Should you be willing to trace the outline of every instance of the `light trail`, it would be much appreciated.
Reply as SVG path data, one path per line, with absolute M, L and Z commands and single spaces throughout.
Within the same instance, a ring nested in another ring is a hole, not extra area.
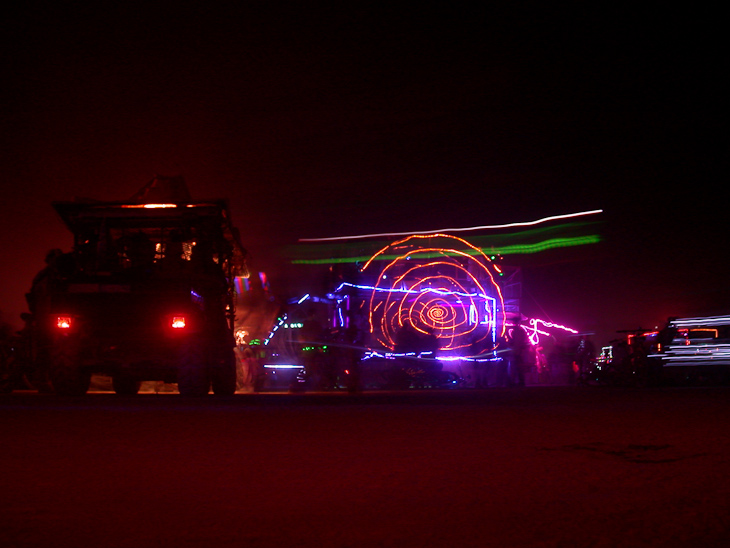
M 662 357 L 664 366 L 677 366 L 688 365 L 692 366 L 701 365 L 730 365 L 730 344 L 724 343 L 714 343 L 716 344 L 696 345 L 670 345 L 664 353 L 653 354 L 649 357 Z
M 672 325 L 679 328 L 688 327 L 696 327 L 720 325 L 730 325 L 730 316 L 724 315 L 726 316 L 720 316 L 700 317 L 676 319 L 671 322 Z
M 591 235 L 587 236 L 570 238 L 555 238 L 532 244 L 521 244 L 498 247 L 492 246 L 488 251 L 491 253 L 504 256 L 508 255 L 536 253 L 552 249 L 599 243 L 601 241 L 599 235 Z M 292 264 L 328 264 L 361 263 L 370 260 L 372 256 L 358 256 L 354 257 L 337 258 L 335 257 L 319 259 L 296 259 L 291 261 Z M 378 260 L 389 260 L 397 258 L 399 256 L 392 254 L 379 256 Z M 473 256 L 481 254 L 479 251 L 469 250 L 463 252 Z M 431 257 L 436 257 L 441 254 L 434 253 Z
M 574 218 L 602 213 L 604 210 L 599 209 L 581 212 L 547 217 L 533 221 L 509 223 L 500 225 L 486 225 L 470 227 L 440 229 L 438 230 L 385 233 L 378 233 L 359 235 L 318 238 L 302 238 L 297 241 L 306 242 L 343 241 L 343 240 L 362 239 L 385 237 L 395 237 L 413 235 L 440 233 L 501 229 L 508 228 L 533 226 L 551 221 Z

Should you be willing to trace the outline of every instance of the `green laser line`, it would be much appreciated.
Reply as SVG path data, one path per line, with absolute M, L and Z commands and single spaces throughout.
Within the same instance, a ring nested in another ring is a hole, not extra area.
M 520 244 L 497 247 L 493 247 L 483 250 L 486 255 L 494 254 L 503 255 L 529 254 L 541 252 L 552 249 L 600 243 L 600 235 L 589 235 L 580 237 L 568 238 L 555 238 L 532 244 Z M 372 256 L 357 256 L 359 257 L 314 259 L 301 259 L 291 260 L 292 264 L 336 264 L 362 262 L 368 261 Z M 458 254 L 445 252 L 447 253 L 435 253 L 419 254 L 418 258 L 433 258 L 445 256 L 458 256 Z M 403 256 L 400 254 L 379 255 L 378 260 L 393 260 Z M 463 251 L 470 255 L 478 255 L 479 251 L 469 250 Z

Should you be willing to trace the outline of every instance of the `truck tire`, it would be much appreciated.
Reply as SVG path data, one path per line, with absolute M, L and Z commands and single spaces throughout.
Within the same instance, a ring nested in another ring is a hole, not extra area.
M 204 345 L 197 341 L 183 345 L 178 362 L 178 389 L 181 395 L 186 396 L 202 396 L 208 394 L 210 384 L 208 378 L 206 364 L 206 355 Z
M 69 343 L 64 342 L 53 347 L 51 351 L 49 374 L 51 384 L 56 394 L 64 396 L 80 396 L 86 394 L 89 388 L 91 376 L 89 372 L 85 371 L 80 367 L 78 359 L 78 352 L 74 345 Z
M 228 350 L 224 349 L 213 353 L 214 359 L 210 366 L 210 375 L 214 394 L 219 395 L 227 396 L 235 394 L 237 386 L 237 373 L 236 368 L 235 355 L 232 349 Z
M 12 392 L 14 388 L 15 370 L 16 365 L 15 358 L 10 350 L 0 347 L 0 393 L 8 393 Z
M 136 395 L 139 391 L 142 383 L 126 374 L 117 374 L 112 377 L 112 384 L 114 391 L 117 395 Z

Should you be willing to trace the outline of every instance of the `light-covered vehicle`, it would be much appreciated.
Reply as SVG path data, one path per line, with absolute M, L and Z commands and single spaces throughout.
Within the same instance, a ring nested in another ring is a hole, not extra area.
M 670 377 L 683 377 L 694 380 L 703 379 L 714 381 L 727 382 L 730 377 L 730 316 L 718 316 L 696 317 L 671 319 L 664 330 L 659 333 L 660 346 L 654 357 L 661 358 L 665 374 Z

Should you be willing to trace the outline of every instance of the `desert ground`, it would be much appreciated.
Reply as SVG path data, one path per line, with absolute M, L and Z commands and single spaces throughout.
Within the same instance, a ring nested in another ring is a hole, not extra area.
M 499 547 L 727 546 L 730 528 L 730 387 L 681 387 L 637 388 L 545 386 L 475 390 L 289 394 L 285 393 L 239 394 L 229 397 L 184 398 L 177 394 L 149 393 L 126 397 L 100 392 L 71 399 L 26 391 L 0 396 L 0 434 L 3 444 L 0 472 L 0 544 L 4 547 L 105 547 L 109 548 L 196 547 Z

